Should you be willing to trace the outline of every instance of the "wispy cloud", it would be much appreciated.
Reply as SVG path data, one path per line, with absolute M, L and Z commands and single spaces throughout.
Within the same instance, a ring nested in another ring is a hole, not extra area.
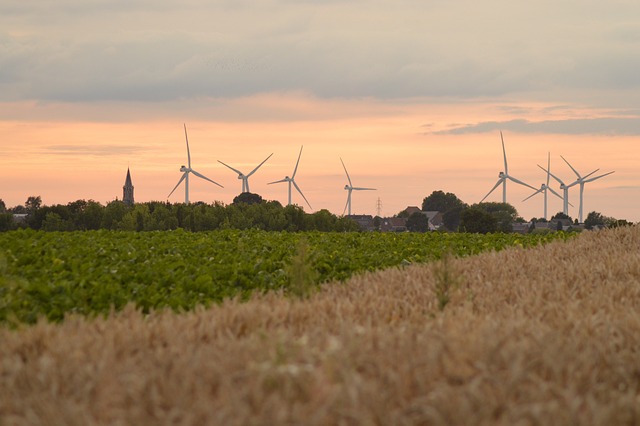
M 489 121 L 471 124 L 455 125 L 446 130 L 436 132 L 433 134 L 464 134 L 483 133 L 501 130 L 523 133 L 565 134 L 572 135 L 603 135 L 620 136 L 640 135 L 640 117 L 625 118 L 615 117 L 605 117 L 601 118 L 593 118 L 535 121 L 524 119 L 517 119 L 502 121 Z
M 81 155 L 104 156 L 130 155 L 131 154 L 138 153 L 145 150 L 145 148 L 136 146 L 106 145 L 85 146 L 73 145 L 52 145 L 45 148 L 46 153 L 58 155 Z

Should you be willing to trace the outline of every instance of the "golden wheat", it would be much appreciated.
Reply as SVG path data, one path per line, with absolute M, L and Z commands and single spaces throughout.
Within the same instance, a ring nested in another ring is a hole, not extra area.
M 320 292 L 300 301 L 273 294 L 255 297 L 248 302 L 228 301 L 211 309 L 181 314 L 158 312 L 145 316 L 130 307 L 107 318 L 90 320 L 75 316 L 58 325 L 43 322 L 15 331 L 0 329 L 0 425 L 43 424 L 85 425 L 90 424 L 345 424 L 422 424 L 589 425 L 640 424 L 640 227 L 584 233 L 575 239 L 526 250 L 514 248 L 439 264 L 411 266 L 358 276 L 343 284 L 325 285 Z M 450 301 L 443 307 L 439 305 L 438 292 L 445 288 Z

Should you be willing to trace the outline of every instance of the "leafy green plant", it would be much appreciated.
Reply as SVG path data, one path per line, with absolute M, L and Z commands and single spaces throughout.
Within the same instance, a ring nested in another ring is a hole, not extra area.
M 404 263 L 424 263 L 438 260 L 446 250 L 458 257 L 473 255 L 488 250 L 500 250 L 511 245 L 529 247 L 559 238 L 569 238 L 570 234 L 556 233 L 547 235 L 423 233 L 391 233 L 271 232 L 255 230 L 224 230 L 194 233 L 181 230 L 140 232 L 106 231 L 42 232 L 27 229 L 0 233 L 0 275 L 0 323 L 6 323 L 8 317 L 32 324 L 41 315 L 52 321 L 61 321 L 70 312 L 86 315 L 108 314 L 112 309 L 118 310 L 132 302 L 145 312 L 165 306 L 180 312 L 235 297 L 246 298 L 255 291 L 264 292 L 280 289 L 303 298 L 318 284 L 335 280 L 345 280 L 357 273 L 393 267 Z

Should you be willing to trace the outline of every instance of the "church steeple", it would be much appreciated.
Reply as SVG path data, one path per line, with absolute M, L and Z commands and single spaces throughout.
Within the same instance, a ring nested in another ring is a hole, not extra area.
M 134 187 L 133 187 L 129 169 L 128 167 L 125 183 L 123 187 L 123 202 L 127 205 L 133 205 L 134 203 Z

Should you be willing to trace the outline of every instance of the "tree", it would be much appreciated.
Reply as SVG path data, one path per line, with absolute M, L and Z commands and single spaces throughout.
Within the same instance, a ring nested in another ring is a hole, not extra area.
M 454 194 L 452 193 L 446 193 L 440 190 L 436 191 L 433 191 L 432 194 L 424 198 L 422 205 L 422 211 L 437 211 L 443 213 L 443 223 L 445 228 L 450 231 L 455 231 L 458 229 L 460 222 L 460 214 L 467 205 Z
M 7 231 L 15 228 L 15 225 L 12 213 L 0 213 L 0 232 L 5 231 Z
M 438 211 L 444 213 L 453 209 L 464 207 L 465 203 L 452 193 L 446 193 L 440 190 L 431 192 L 431 194 L 423 199 L 422 207 L 422 211 Z
M 485 234 L 486 233 L 496 232 L 497 228 L 497 219 L 491 214 L 476 205 L 464 209 L 461 214 L 460 229 L 462 232 L 477 233 Z
M 444 226 L 448 231 L 452 231 L 454 232 L 458 230 L 460 225 L 461 218 L 461 214 L 465 207 L 457 207 L 447 211 L 443 213 L 442 221 Z
M 30 196 L 25 203 L 25 208 L 27 209 L 28 213 L 32 213 L 33 212 L 41 207 L 42 201 L 40 196 Z
M 569 215 L 565 214 L 562 212 L 557 212 L 553 217 L 552 215 L 551 220 L 558 219 L 567 219 L 573 221 L 573 220 Z
M 0 213 L 5 213 L 6 211 L 6 206 L 5 202 L 1 199 L 0 200 Z
M 518 212 L 513 206 L 508 203 L 492 202 L 477 203 L 477 206 L 493 216 L 496 220 L 497 231 L 504 232 L 511 232 L 513 229 L 513 223 L 518 219 Z
M 587 216 L 584 222 L 585 228 L 586 229 L 590 230 L 597 226 L 605 226 L 605 222 L 606 218 L 600 213 L 595 211 L 591 211 Z
M 235 197 L 232 204 L 237 204 L 241 203 L 250 204 L 258 204 L 263 202 L 263 198 L 258 194 L 256 194 L 248 192 L 244 192 Z
M 416 212 L 412 214 L 407 220 L 406 225 L 407 229 L 412 232 L 424 232 L 428 231 L 428 219 L 426 215 L 420 212 Z

